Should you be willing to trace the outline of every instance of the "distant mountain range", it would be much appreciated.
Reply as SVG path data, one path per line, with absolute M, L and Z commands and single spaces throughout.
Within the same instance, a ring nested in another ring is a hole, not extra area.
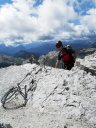
M 0 54 L 13 55 L 17 54 L 18 52 L 23 51 L 30 52 L 36 55 L 36 56 L 40 56 L 44 54 L 48 54 L 48 52 L 56 50 L 55 45 L 55 43 L 51 42 L 47 42 L 43 43 L 39 42 L 40 43 L 33 43 L 24 45 L 12 46 L 5 46 L 4 44 L 0 44 Z M 71 47 L 78 48 L 89 48 L 91 47 L 96 48 L 96 42 L 86 42 L 88 41 L 82 42 L 82 40 L 76 40 L 74 41 L 66 41 L 65 40 L 64 45 L 70 44 L 73 46 Z
M 34 43 L 25 45 L 13 46 L 5 46 L 4 44 L 0 44 L 0 54 L 10 55 L 14 56 L 12 55 L 18 54 L 18 52 L 22 51 L 25 52 L 23 51 L 28 52 L 35 54 L 37 56 L 39 56 L 43 54 L 47 54 L 50 50 L 51 51 L 55 49 L 54 44 L 46 43 L 39 43 L 35 44 L 37 43 Z
M 34 56 L 36 55 L 31 53 L 31 52 L 20 50 L 22 51 L 20 51 L 13 55 L 15 56 L 12 57 L 20 58 L 27 59 L 31 56 L 29 55 L 34 55 Z
M 11 65 L 21 65 L 23 63 L 24 59 L 20 58 L 18 58 L 6 55 L 0 55 L 0 68 L 7 67 Z
M 57 56 L 57 51 L 55 50 L 56 51 L 52 51 L 45 55 L 41 56 L 37 58 L 35 55 L 30 52 L 25 51 L 21 51 L 17 52 L 14 56 L 4 55 L 0 55 L 0 68 L 7 67 L 11 65 L 20 65 L 25 63 L 29 63 L 30 62 L 29 59 L 30 55 L 34 56 L 35 58 L 35 62 L 37 62 L 42 63 L 44 59 L 44 57 L 47 57 L 47 60 L 46 65 L 50 66 L 54 66 L 56 62 Z M 96 50 L 96 48 L 86 48 L 84 49 L 78 49 L 76 50 L 77 56 L 77 57 L 82 58 L 83 58 L 87 55 L 93 54 Z
M 54 51 L 56 50 L 55 45 L 55 43 L 51 42 L 45 42 L 43 43 L 39 42 L 35 43 L 37 42 L 29 44 L 24 45 L 12 46 L 5 46 L 4 44 L 0 44 L 0 54 L 3 55 L 9 55 L 17 57 L 26 58 L 26 56 L 28 56 L 30 54 L 34 54 L 37 58 L 41 56 L 42 55 L 48 54 L 50 51 Z M 87 41 L 83 43 L 82 44 L 82 40 L 75 40 L 72 42 L 73 41 L 68 41 L 64 42 L 64 46 L 68 45 L 66 44 L 71 44 L 73 48 L 79 49 L 82 48 L 96 48 L 96 42 L 87 42 Z

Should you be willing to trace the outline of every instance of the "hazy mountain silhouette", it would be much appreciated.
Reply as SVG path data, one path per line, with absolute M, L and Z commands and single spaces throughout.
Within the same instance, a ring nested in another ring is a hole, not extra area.
M 27 52 L 29 52 L 37 56 L 38 57 L 40 57 L 42 55 L 48 54 L 48 52 L 56 50 L 55 46 L 55 42 L 43 42 L 45 43 L 39 42 L 35 42 L 33 43 L 24 45 L 12 46 L 5 46 L 4 44 L 0 44 L 0 54 L 10 55 L 14 55 L 17 54 L 17 55 L 21 54 L 20 51 L 22 52 L 22 56 L 26 55 L 25 54 L 25 53 L 28 54 Z M 82 40 L 72 40 L 74 41 L 70 40 L 72 41 L 64 41 L 63 43 L 65 47 L 67 44 L 71 44 L 72 47 L 77 49 L 86 48 L 96 48 L 96 42 L 88 42 L 87 39 L 84 43 Z M 24 52 L 21 51 L 26 51 Z

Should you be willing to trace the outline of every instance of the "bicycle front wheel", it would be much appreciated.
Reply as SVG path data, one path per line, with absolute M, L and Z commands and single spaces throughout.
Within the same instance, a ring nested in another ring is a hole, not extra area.
M 3 97 L 1 101 L 2 103 L 3 108 L 8 109 L 15 109 L 25 106 L 26 104 L 24 97 L 20 94 L 22 94 L 22 92 L 19 92 L 17 87 L 14 87 L 10 89 Z

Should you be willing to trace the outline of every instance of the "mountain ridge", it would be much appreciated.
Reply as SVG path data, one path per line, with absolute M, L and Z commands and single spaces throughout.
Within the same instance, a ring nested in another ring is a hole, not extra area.
M 24 45 L 20 45 L 13 47 L 15 46 L 5 46 L 4 44 L 0 44 L 0 54 L 12 55 L 16 54 L 16 53 L 21 51 L 32 52 L 32 53 L 37 55 L 39 58 L 41 55 L 48 54 L 48 52 L 56 50 L 55 45 L 55 43 L 53 42 L 47 42 L 43 43 L 39 42 L 41 43 L 36 42 L 38 43 L 33 43 Z M 87 43 L 89 42 L 82 43 L 82 40 L 80 41 L 77 40 L 73 42 L 69 41 L 67 41 L 63 42 L 64 46 L 68 45 L 66 44 L 71 44 L 73 48 L 79 49 L 82 48 L 89 48 L 87 47 L 92 48 L 96 48 L 96 42 L 91 43 L 93 42 L 91 42 Z

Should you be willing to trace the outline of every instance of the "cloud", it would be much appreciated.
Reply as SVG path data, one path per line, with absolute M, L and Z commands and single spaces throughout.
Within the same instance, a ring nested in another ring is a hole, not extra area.
M 80 15 L 82 15 L 86 14 L 86 10 L 87 11 L 92 8 L 94 8 L 92 7 L 96 8 L 96 0 L 73 0 L 69 1 L 71 0 L 66 0 L 67 4 L 73 7 L 76 12 Z
M 93 4 L 96 4 L 96 0 L 91 0 L 95 3 Z
M 70 38 L 70 40 L 73 36 L 77 38 L 81 36 L 82 36 L 82 31 L 86 36 L 92 28 L 93 31 L 95 28 L 94 26 L 96 22 L 95 18 L 94 9 L 91 9 L 87 10 L 87 14 L 83 16 L 79 14 L 76 10 L 75 6 L 79 8 L 79 11 L 81 11 L 81 5 L 85 4 L 83 3 L 81 4 L 75 0 L 71 1 L 67 0 L 43 0 L 39 1 L 39 3 L 34 0 L 13 0 L 12 3 L 13 4 L 6 4 L 1 6 L 0 9 L 0 43 L 1 41 L 7 44 L 14 44 L 17 42 L 30 43 L 33 41 L 51 40 L 62 39 L 66 39 Z M 80 24 L 76 24 L 77 19 L 79 22 L 80 20 Z M 91 24 L 88 20 L 91 18 L 92 19 L 91 22 Z M 94 0 L 93 0 L 94 2 L 96 1 Z M 72 21 L 74 22 L 69 22 Z M 83 0 L 85 1 L 87 0 Z
M 81 19 L 81 24 L 82 24 L 87 28 L 89 28 L 87 29 L 91 32 L 90 33 L 93 31 L 94 31 L 96 35 L 96 9 L 91 9 L 87 11 L 87 15 L 83 16 Z
M 38 15 L 39 27 L 40 25 L 39 29 L 40 33 L 44 34 L 45 35 L 54 35 L 54 40 L 57 36 L 57 34 L 59 35 L 61 33 L 65 31 L 68 31 L 70 29 L 71 31 L 71 28 L 67 23 L 69 20 L 74 19 L 77 15 L 74 11 L 72 7 L 68 6 L 64 3 L 64 0 L 53 0 L 53 1 L 51 0 L 47 1 L 49 0 L 45 0 L 42 5 L 38 7 Z M 69 11 L 69 15 L 68 13 Z

